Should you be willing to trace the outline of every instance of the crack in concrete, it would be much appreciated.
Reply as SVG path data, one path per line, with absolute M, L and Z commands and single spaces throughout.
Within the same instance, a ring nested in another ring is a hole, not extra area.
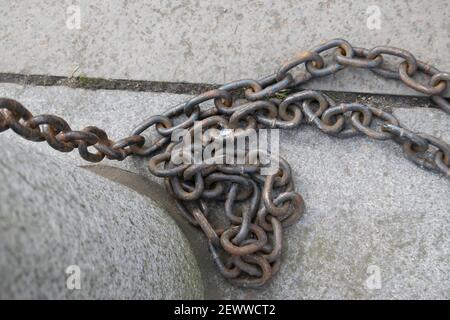
M 141 92 L 162 92 L 166 93 L 196 95 L 212 89 L 217 89 L 220 85 L 216 84 L 176 82 L 170 82 L 139 80 L 113 79 L 94 78 L 82 76 L 74 77 L 69 77 L 46 75 L 32 75 L 8 73 L 0 73 L 0 83 L 13 83 L 23 85 L 46 86 L 64 86 L 76 89 L 99 90 L 119 90 Z M 422 96 L 406 96 L 366 93 L 354 92 L 322 91 L 331 97 L 337 102 L 357 102 L 369 104 L 382 109 L 389 111 L 394 108 L 429 107 L 435 107 L 431 102 L 428 97 Z M 297 88 L 292 91 L 298 91 L 302 88 Z
M 79 88 L 91 90 L 97 90 L 101 89 L 110 90 L 140 91 L 157 92 L 162 92 L 178 94 L 197 94 L 209 90 L 217 88 L 219 85 L 199 83 L 172 82 L 137 80 L 115 79 L 107 79 L 82 76 L 74 77 L 69 77 L 46 75 L 31 75 L 8 73 L 0 73 L 0 83 L 12 83 L 24 85 L 49 86 L 66 86 L 72 88 Z

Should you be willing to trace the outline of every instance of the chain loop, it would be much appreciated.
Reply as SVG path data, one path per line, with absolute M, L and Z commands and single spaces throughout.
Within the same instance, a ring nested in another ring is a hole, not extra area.
M 348 58 L 352 58 L 354 56 L 353 47 L 346 41 L 342 39 L 334 39 L 318 46 L 310 50 L 316 53 L 321 53 L 327 50 L 334 48 L 339 48 L 344 52 L 344 56 Z M 333 74 L 345 68 L 345 66 L 338 63 L 337 62 L 331 65 L 327 66 L 316 65 L 313 61 L 306 62 L 306 67 L 307 71 L 315 77 L 321 77 Z
M 369 51 L 367 55 L 367 59 L 374 59 L 378 56 L 383 55 L 388 55 L 396 57 L 403 58 L 407 65 L 406 72 L 409 77 L 415 74 L 418 68 L 417 61 L 415 57 L 409 52 L 405 50 L 394 47 L 386 46 L 379 46 L 373 48 Z M 399 80 L 400 78 L 398 71 L 392 71 L 381 67 L 375 68 L 370 68 L 370 70 L 379 75 L 389 79 L 394 79 Z
M 246 79 L 231 82 L 197 96 L 162 113 L 148 118 L 136 127 L 129 136 L 116 141 L 111 140 L 103 130 L 93 126 L 73 131 L 65 120 L 53 115 L 33 115 L 20 103 L 12 99 L 0 98 L 0 132 L 10 129 L 26 139 L 33 141 L 45 141 L 53 148 L 62 152 L 69 152 L 76 148 L 84 160 L 98 162 L 105 158 L 121 161 L 130 155 L 149 156 L 148 169 L 154 175 L 161 178 L 168 193 L 173 198 L 181 216 L 204 233 L 212 259 L 221 274 L 235 285 L 257 289 L 265 284 L 280 270 L 284 229 L 299 221 L 305 210 L 304 199 L 295 190 L 291 167 L 286 160 L 271 153 L 246 147 L 233 150 L 232 159 L 244 153 L 245 163 L 227 163 L 223 143 L 243 139 L 252 129 L 269 128 L 291 129 L 306 124 L 313 125 L 323 132 L 338 138 L 347 138 L 363 134 L 378 140 L 393 140 L 402 145 L 406 158 L 425 168 L 450 177 L 450 146 L 444 140 L 404 128 L 391 113 L 360 103 L 342 103 L 337 105 L 329 96 L 315 90 L 304 90 L 296 93 L 294 89 L 312 79 L 329 75 L 349 67 L 367 69 L 386 78 L 399 80 L 418 92 L 429 96 L 438 107 L 450 114 L 450 101 L 443 96 L 450 80 L 450 74 L 418 60 L 408 51 L 394 47 L 380 46 L 369 49 L 353 47 L 344 39 L 335 39 L 303 52 L 299 53 L 278 68 L 277 72 L 258 80 Z M 190 152 L 203 152 L 209 142 L 222 143 L 212 154 L 213 162 L 185 163 L 184 159 L 191 156 Z M 195 132 L 200 129 L 205 133 L 200 145 L 185 149 L 182 140 L 171 141 L 172 134 L 181 132 L 184 138 L 194 140 Z M 387 56 L 402 58 L 395 71 L 384 66 Z M 278 161 L 278 172 L 263 176 L 263 169 L 274 160 Z M 224 224 L 208 213 L 218 210 L 217 201 L 222 203 Z M 152 142 L 142 134 L 153 127 L 157 138 Z M 334 49 L 331 62 L 325 62 L 323 52 Z M 294 77 L 292 70 L 303 65 L 307 71 Z M 429 77 L 428 83 L 424 84 L 417 81 L 417 73 Z M 204 109 L 201 104 L 214 101 L 214 106 Z

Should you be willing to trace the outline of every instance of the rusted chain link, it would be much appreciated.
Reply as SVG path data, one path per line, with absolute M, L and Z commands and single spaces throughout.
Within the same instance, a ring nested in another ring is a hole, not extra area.
M 164 186 L 174 199 L 179 210 L 188 222 L 202 230 L 207 239 L 212 258 L 220 273 L 233 284 L 245 287 L 262 287 L 280 268 L 284 228 L 296 223 L 301 217 L 305 208 L 303 198 L 295 190 L 292 172 L 288 163 L 280 157 L 278 173 L 266 176 L 261 175 L 262 164 L 174 164 L 172 151 L 182 142 L 171 141 L 171 135 L 179 129 L 188 129 L 191 135 L 195 124 L 201 122 L 203 130 L 213 128 L 220 130 L 270 128 L 291 129 L 306 123 L 314 126 L 325 133 L 340 138 L 349 138 L 360 134 L 376 140 L 392 140 L 402 145 L 406 157 L 418 165 L 450 177 L 450 146 L 439 138 L 405 129 L 393 115 L 371 106 L 359 103 L 336 104 L 331 98 L 317 91 L 305 90 L 298 92 L 297 87 L 312 79 L 333 74 L 348 67 L 367 69 L 382 77 L 398 80 L 415 90 L 429 96 L 438 107 L 450 114 L 450 101 L 442 96 L 450 80 L 450 74 L 418 60 L 408 51 L 394 47 L 380 46 L 369 49 L 354 47 L 345 40 L 335 39 L 298 54 L 279 68 L 276 73 L 259 80 L 249 79 L 235 81 L 197 96 L 159 115 L 152 116 L 135 128 L 129 137 L 116 141 L 111 140 L 103 130 L 95 127 L 87 127 L 79 131 L 72 130 L 65 120 L 53 115 L 33 115 L 16 100 L 0 98 L 0 131 L 10 129 L 30 141 L 45 141 L 53 148 L 62 152 L 69 152 L 76 148 L 86 161 L 100 162 L 104 157 L 121 161 L 130 155 L 151 156 L 148 169 L 156 176 L 164 178 Z M 223 202 L 227 225 L 215 226 L 210 218 L 212 202 Z M 148 144 L 143 133 L 153 126 L 160 138 Z M 392 70 L 384 64 L 387 56 L 400 58 L 399 64 Z M 285 89 L 295 92 L 282 99 L 277 98 L 276 94 Z M 418 74 L 429 77 L 428 83 L 421 83 L 414 79 Z M 325 58 L 324 51 L 335 50 L 331 60 Z M 211 100 L 215 106 L 206 109 L 200 105 Z M 296 75 L 291 72 L 304 65 L 304 72 Z

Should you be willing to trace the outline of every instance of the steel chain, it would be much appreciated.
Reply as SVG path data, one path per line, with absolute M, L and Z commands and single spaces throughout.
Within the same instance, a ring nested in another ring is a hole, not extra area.
M 347 67 L 368 69 L 376 74 L 386 78 L 399 80 L 413 89 L 428 96 L 441 109 L 450 114 L 450 101 L 443 96 L 450 80 L 450 74 L 418 60 L 408 51 L 394 47 L 380 46 L 369 49 L 354 47 L 343 39 L 335 39 L 298 54 L 279 68 L 277 72 L 260 80 L 246 79 L 232 82 L 193 98 L 159 115 L 152 116 L 135 128 L 129 137 L 116 141 L 111 140 L 104 131 L 96 127 L 87 127 L 79 131 L 72 130 L 65 120 L 53 115 L 42 115 L 34 116 L 16 100 L 0 98 L 0 132 L 10 128 L 19 135 L 31 141 L 46 141 L 53 148 L 62 152 L 69 152 L 77 148 L 81 157 L 88 161 L 98 162 L 105 158 L 122 161 L 130 155 L 151 156 L 148 169 L 156 176 L 164 178 L 164 185 L 171 196 L 175 198 L 178 209 L 188 222 L 202 230 L 207 239 L 212 258 L 220 273 L 233 284 L 245 287 L 262 287 L 280 268 L 284 228 L 293 224 L 300 219 L 305 208 L 302 196 L 294 191 L 294 183 L 290 166 L 284 159 L 280 159 L 280 169 L 275 175 L 260 176 L 261 165 L 175 164 L 171 161 L 172 150 L 177 146 L 177 142 L 171 142 L 170 135 L 179 128 L 192 129 L 195 121 L 201 121 L 205 128 L 270 128 L 291 129 L 307 123 L 330 135 L 342 138 L 364 135 L 376 140 L 392 140 L 402 145 L 406 157 L 418 165 L 450 177 L 450 145 L 440 139 L 423 133 L 416 133 L 403 127 L 393 115 L 371 106 L 359 103 L 345 103 L 337 105 L 332 99 L 319 91 L 305 90 L 298 92 L 297 87 L 314 78 L 334 74 Z M 217 227 L 209 219 L 211 201 L 223 202 L 225 215 L 229 221 L 228 225 Z M 159 139 L 148 145 L 142 133 L 154 126 Z M 401 60 L 394 70 L 386 68 L 385 56 L 394 56 Z M 329 64 L 322 53 L 334 48 L 333 62 Z M 286 89 L 296 92 L 279 100 L 275 95 Z M 420 73 L 430 78 L 424 85 L 413 78 Z M 304 73 L 294 76 L 291 72 L 302 64 L 305 68 Z M 200 104 L 213 100 L 214 106 L 208 109 L 202 108 Z

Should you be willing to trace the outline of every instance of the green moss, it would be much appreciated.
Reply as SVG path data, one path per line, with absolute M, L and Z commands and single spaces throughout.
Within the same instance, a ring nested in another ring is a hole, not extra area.
M 91 86 L 95 84 L 96 80 L 92 78 L 88 78 L 88 77 L 84 75 L 80 75 L 78 78 L 78 83 L 80 87 L 87 87 Z
M 283 100 L 292 93 L 291 90 L 285 89 L 286 90 L 281 90 L 281 91 L 276 93 L 274 96 L 274 97 L 278 99 Z

